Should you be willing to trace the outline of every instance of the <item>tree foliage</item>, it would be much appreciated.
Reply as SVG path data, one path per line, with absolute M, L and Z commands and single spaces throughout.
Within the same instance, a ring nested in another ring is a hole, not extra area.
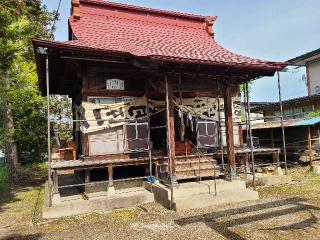
M 320 117 L 320 111 L 312 111 L 314 112 L 309 112 L 308 115 L 309 118 L 318 117 Z
M 46 99 L 40 94 L 37 84 L 37 74 L 32 43 L 32 38 L 53 39 L 53 31 L 52 24 L 56 16 L 56 12 L 49 12 L 47 8 L 42 4 L 41 0 L 0 0 L 0 104 L 0 108 L 9 107 L 11 111 L 14 125 L 14 130 L 6 129 L 2 117 L 0 121 L 0 140 L 5 135 L 5 141 L 15 142 L 18 146 L 19 153 L 23 152 L 32 153 L 34 159 L 38 160 L 42 152 L 46 147 L 46 133 L 47 129 L 46 120 Z M 65 113 L 58 108 L 65 107 L 65 104 L 56 104 L 53 113 Z M 0 141 L 0 148 L 4 148 L 4 143 Z M 61 102 L 67 99 L 60 98 Z

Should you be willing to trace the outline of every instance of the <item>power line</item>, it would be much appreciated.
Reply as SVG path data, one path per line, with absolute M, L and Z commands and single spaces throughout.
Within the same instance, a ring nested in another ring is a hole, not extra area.
M 59 0 L 58 6 L 56 12 L 55 10 L 55 14 L 53 22 L 52 29 L 56 28 L 55 27 L 56 22 L 58 19 L 60 6 L 61 4 L 61 0 Z

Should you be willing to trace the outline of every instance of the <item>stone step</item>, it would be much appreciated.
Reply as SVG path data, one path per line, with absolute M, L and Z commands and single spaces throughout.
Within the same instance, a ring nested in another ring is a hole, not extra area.
M 231 191 L 246 190 L 246 185 L 245 181 L 237 180 L 235 180 L 231 182 L 219 179 L 215 180 L 217 181 L 212 180 L 208 180 L 197 182 L 191 182 L 179 184 L 174 190 L 174 197 L 177 198 L 181 197 L 185 197 L 202 194 L 214 194 L 215 192 L 215 181 L 216 183 L 216 189 L 217 193 L 221 193 Z
M 215 180 L 207 180 L 199 182 L 193 182 L 181 183 L 177 185 L 179 186 L 173 188 L 174 202 L 177 211 L 197 208 L 201 208 L 230 203 L 239 202 L 258 199 L 258 193 L 252 190 L 246 189 L 245 181 L 239 180 L 228 181 L 220 179 Z M 155 200 L 164 206 L 168 208 L 170 207 L 171 192 L 170 187 L 160 184 L 154 184 L 152 189 L 155 197 Z M 214 182 L 216 182 L 216 187 L 217 195 L 215 195 L 215 186 Z
M 258 192 L 251 190 L 246 189 L 246 190 L 229 191 L 225 192 L 219 193 L 215 196 L 214 194 L 202 194 L 179 198 L 174 199 L 174 206 L 176 211 L 182 211 L 192 209 L 212 207 L 221 205 L 226 204 L 241 202 L 253 200 L 258 200 L 259 198 Z

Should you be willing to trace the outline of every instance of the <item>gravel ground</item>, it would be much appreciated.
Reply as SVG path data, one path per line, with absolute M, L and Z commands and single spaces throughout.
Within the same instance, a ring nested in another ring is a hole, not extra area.
M 298 179 L 305 179 L 305 182 L 298 182 L 291 186 L 281 186 L 269 188 L 260 188 L 259 192 L 262 198 L 257 201 L 229 205 L 213 208 L 193 210 L 182 212 L 176 212 L 170 211 L 157 204 L 149 204 L 134 208 L 105 213 L 57 219 L 48 221 L 38 217 L 34 225 L 30 225 L 30 207 L 22 207 L 26 204 L 35 201 L 38 192 L 33 190 L 14 193 L 17 199 L 21 201 L 11 201 L 0 207 L 0 239 L 123 239 L 236 239 L 320 239 L 319 229 L 320 205 L 319 197 L 320 191 L 318 187 L 320 182 L 320 177 L 307 175 L 304 177 L 299 175 Z M 27 201 L 22 197 L 28 192 Z M 303 175 L 306 170 L 302 169 Z M 34 193 L 34 198 L 30 197 Z M 19 218 L 16 216 L 25 216 Z

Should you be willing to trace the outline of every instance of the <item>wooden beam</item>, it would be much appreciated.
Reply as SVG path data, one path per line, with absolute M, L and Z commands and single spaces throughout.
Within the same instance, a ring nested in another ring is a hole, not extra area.
M 83 134 L 84 138 L 83 151 L 82 149 L 83 153 L 84 156 L 89 156 L 89 146 L 90 146 L 89 142 L 89 138 L 88 133 L 85 133 Z
M 174 110 L 173 93 L 173 89 L 172 85 L 168 80 L 166 75 L 166 97 L 167 117 L 167 132 L 168 158 L 170 162 L 171 160 L 172 172 L 173 176 L 175 176 L 175 138 L 174 119 Z
M 89 169 L 85 169 L 84 174 L 86 175 L 84 177 L 85 183 L 89 183 L 90 181 L 90 170 Z
M 103 90 L 105 89 L 99 90 L 88 90 L 90 89 L 83 91 L 83 100 L 86 101 L 88 96 L 93 96 L 100 97 L 98 96 L 107 97 L 126 96 L 134 96 L 139 97 L 144 95 L 145 93 L 145 91 L 136 91 L 118 90 Z
M 243 140 L 243 131 L 242 126 L 240 123 L 238 126 L 239 141 L 241 147 L 243 147 L 243 143 L 244 145 Z
M 271 147 L 274 148 L 275 147 L 274 140 L 274 131 L 271 127 Z
M 109 183 L 109 187 L 113 187 L 113 168 L 112 164 L 110 164 L 108 165 L 108 169 Z
M 236 176 L 235 152 L 234 145 L 233 125 L 232 112 L 232 104 L 233 106 L 232 99 L 232 88 L 230 84 L 226 84 L 225 86 L 224 103 L 225 119 L 226 131 L 226 140 L 227 146 L 226 150 L 227 154 L 228 166 L 229 173 L 231 177 Z

